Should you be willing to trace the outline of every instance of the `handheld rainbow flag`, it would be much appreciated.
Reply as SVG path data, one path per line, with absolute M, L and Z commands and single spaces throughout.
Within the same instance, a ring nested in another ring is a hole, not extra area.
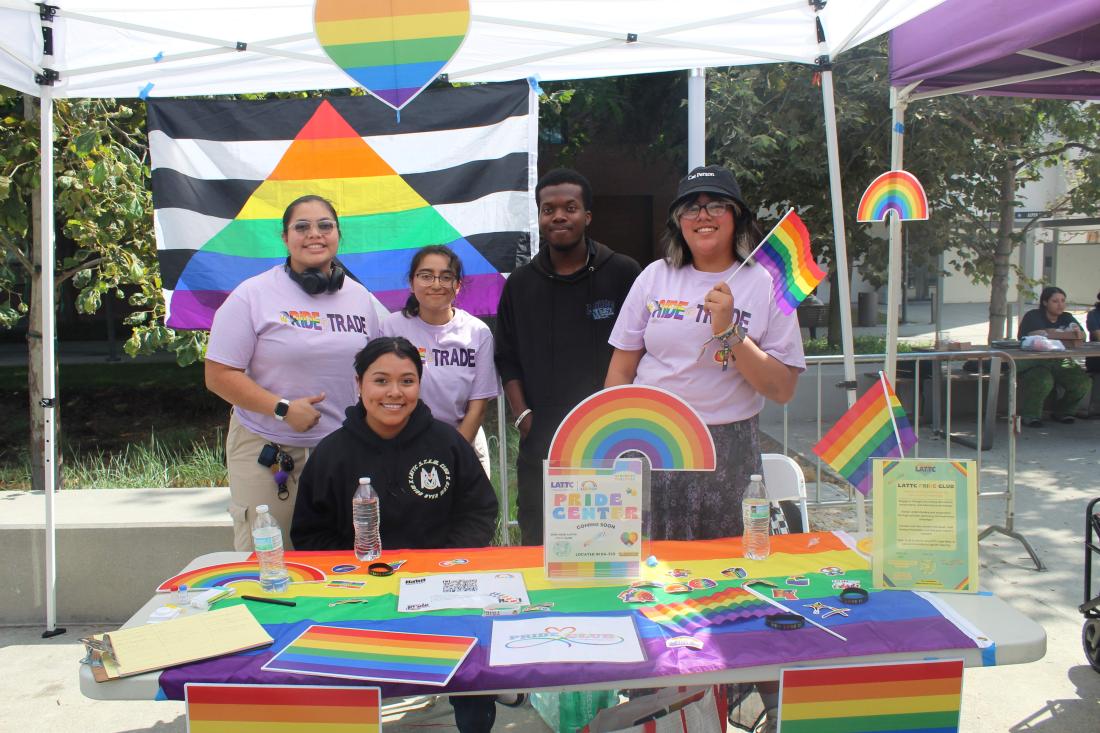
M 353 730 L 362 733 L 377 733 L 381 731 L 380 689 L 376 687 L 339 687 L 304 685 L 257 685 L 190 683 L 185 686 L 188 733 L 217 733 L 228 730 L 240 731 L 259 730 L 308 730 L 312 733 L 343 733 Z
M 959 730 L 963 665 L 962 660 L 949 660 L 871 665 L 784 669 L 781 674 L 779 711 L 783 733 L 802 733 L 827 730 L 831 733 L 865 733 L 884 731 L 934 731 L 946 733 Z
M 752 255 L 773 277 L 773 293 L 780 309 L 789 316 L 797 307 L 820 283 L 827 274 L 817 265 L 810 248 L 810 236 L 804 224 L 792 207 L 757 247 Z
M 880 372 L 879 386 L 869 388 L 812 449 L 827 464 L 851 482 L 863 494 L 867 496 L 871 489 L 870 459 L 874 457 L 904 457 L 906 451 L 916 444 L 917 439 L 904 410 L 884 374 Z
M 777 612 L 772 606 L 740 588 L 728 588 L 717 593 L 676 603 L 658 604 L 652 607 L 641 607 L 641 612 L 648 619 L 662 625 L 678 627 L 688 634 L 708 626 L 768 615 Z

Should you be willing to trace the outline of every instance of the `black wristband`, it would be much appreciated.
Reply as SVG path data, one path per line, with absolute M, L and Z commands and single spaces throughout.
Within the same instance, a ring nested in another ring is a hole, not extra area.
M 856 587 L 850 587 L 842 590 L 839 595 L 840 600 L 844 603 L 850 605 L 857 605 L 865 603 L 869 600 L 869 592 L 864 589 Z
M 794 630 L 802 628 L 805 624 L 805 618 L 800 615 L 792 613 L 781 613 L 777 614 L 768 615 L 765 620 L 767 626 L 774 629 L 783 630 Z
M 393 575 L 395 571 L 392 566 L 384 562 L 376 562 L 368 565 L 368 572 L 371 576 L 382 577 Z

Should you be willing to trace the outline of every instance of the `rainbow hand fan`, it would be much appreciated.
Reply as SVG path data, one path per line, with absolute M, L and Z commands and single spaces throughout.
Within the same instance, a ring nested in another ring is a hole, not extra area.
M 162 582 L 157 588 L 156 592 L 175 591 L 180 585 L 185 584 L 192 589 L 213 588 L 243 581 L 259 581 L 259 566 L 257 561 L 242 561 L 214 565 L 183 572 Z M 285 563 L 291 582 L 324 581 L 326 576 L 320 569 L 307 565 L 289 561 Z
M 892 213 L 899 221 L 918 220 L 927 220 L 929 216 L 929 209 L 927 197 L 922 185 L 915 176 L 905 170 L 894 170 L 881 174 L 868 187 L 861 198 L 857 212 L 857 221 L 862 222 L 886 221 L 888 215 Z

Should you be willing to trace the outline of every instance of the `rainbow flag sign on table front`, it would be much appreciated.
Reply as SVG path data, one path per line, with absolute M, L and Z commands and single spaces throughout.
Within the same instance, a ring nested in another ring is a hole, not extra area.
M 804 223 L 791 208 L 758 247 L 754 255 L 757 261 L 773 276 L 773 293 L 780 309 L 788 315 L 794 312 L 798 305 L 825 279 L 825 274 L 816 263 L 810 248 L 810 237 Z
M 209 733 L 299 730 L 322 733 L 379 733 L 381 729 L 380 708 L 380 690 L 376 687 L 338 687 L 303 685 L 256 685 L 189 683 L 185 687 L 188 733 Z
M 901 457 L 916 444 L 917 440 L 904 409 L 885 376 L 880 371 L 878 383 L 867 390 L 813 448 L 815 454 L 854 485 L 863 495 L 868 495 L 872 486 L 871 457 Z
M 963 664 L 962 660 L 949 660 L 869 665 L 782 669 L 779 708 L 781 733 L 867 733 L 913 731 L 948 733 L 959 729 Z

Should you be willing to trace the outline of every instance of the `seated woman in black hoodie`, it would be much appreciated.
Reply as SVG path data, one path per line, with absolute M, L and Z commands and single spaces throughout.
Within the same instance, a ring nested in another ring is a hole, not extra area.
M 353 546 L 352 499 L 360 477 L 370 477 L 379 495 L 381 537 L 384 550 L 488 546 L 497 522 L 498 500 L 473 448 L 454 428 L 433 418 L 429 409 L 418 398 L 423 365 L 415 347 L 402 337 L 382 337 L 372 340 L 354 358 L 360 401 L 347 409 L 344 425 L 317 443 L 301 474 L 290 533 L 296 550 L 351 550 Z M 464 733 L 485 733 L 491 730 L 496 715 L 493 696 L 452 697 L 458 730 Z

